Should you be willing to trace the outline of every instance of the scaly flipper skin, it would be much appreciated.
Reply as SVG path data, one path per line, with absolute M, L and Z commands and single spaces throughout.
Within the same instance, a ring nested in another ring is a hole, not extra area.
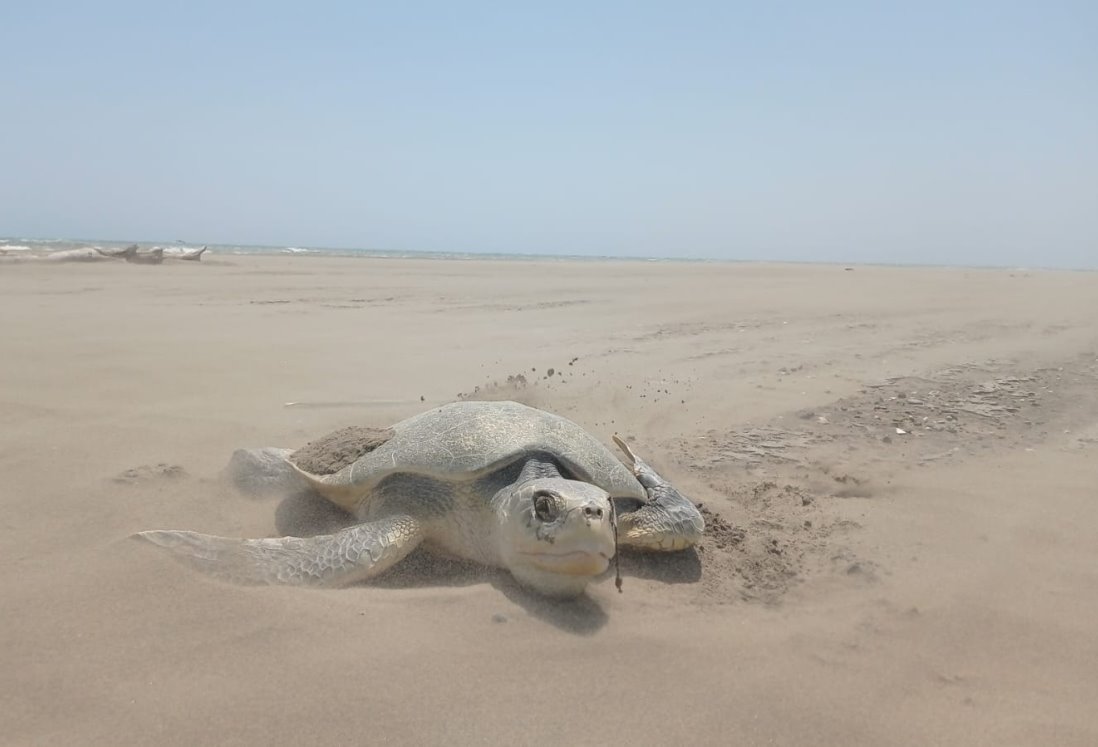
M 678 551 L 692 546 L 700 540 L 704 531 L 704 519 L 695 505 L 681 494 L 630 449 L 616 434 L 613 440 L 625 454 L 637 479 L 648 493 L 648 502 L 634 511 L 620 514 L 618 518 L 618 541 L 624 546 L 657 551 Z
M 380 574 L 407 556 L 422 541 L 423 529 L 419 521 L 408 515 L 396 515 L 348 528 L 334 534 L 306 538 L 288 537 L 260 539 L 234 539 L 179 530 L 157 530 L 141 532 L 133 536 L 168 549 L 175 559 L 219 579 L 245 585 L 265 585 L 272 584 L 329 587 L 351 584 Z

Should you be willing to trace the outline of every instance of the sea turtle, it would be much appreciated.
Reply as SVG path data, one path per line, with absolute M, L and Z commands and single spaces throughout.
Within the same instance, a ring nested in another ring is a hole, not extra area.
M 506 569 L 522 584 L 548 596 L 580 595 L 591 580 L 605 572 L 619 545 L 648 550 L 677 552 L 699 541 L 705 526 L 699 510 L 615 436 L 628 461 L 628 467 L 587 431 L 561 416 L 513 402 L 460 401 L 433 409 L 394 425 L 345 466 L 323 476 L 303 470 L 308 448 L 279 460 L 248 460 L 257 482 L 313 491 L 345 511 L 348 526 L 332 533 L 302 538 L 233 539 L 177 530 L 152 530 L 134 535 L 171 550 L 175 557 L 211 575 L 239 583 L 337 586 L 375 577 L 399 562 L 420 545 L 469 561 Z M 253 453 L 277 453 L 270 448 Z

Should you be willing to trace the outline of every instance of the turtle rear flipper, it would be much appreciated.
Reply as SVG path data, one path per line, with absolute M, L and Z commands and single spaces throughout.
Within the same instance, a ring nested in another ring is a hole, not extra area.
M 252 585 L 340 586 L 375 577 L 405 557 L 423 540 L 423 528 L 419 521 L 408 515 L 397 515 L 347 528 L 334 534 L 306 538 L 290 537 L 258 539 L 234 539 L 179 530 L 151 530 L 132 535 L 169 550 L 175 559 L 217 578 L 235 583 Z

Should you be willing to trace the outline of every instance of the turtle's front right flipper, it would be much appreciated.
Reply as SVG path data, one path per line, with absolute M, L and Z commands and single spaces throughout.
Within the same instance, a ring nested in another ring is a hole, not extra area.
M 639 549 L 661 551 L 678 551 L 691 547 L 701 539 L 705 525 L 703 517 L 697 507 L 632 451 L 616 434 L 613 439 L 626 455 L 635 476 L 648 494 L 648 502 L 633 511 L 621 513 L 618 519 L 618 531 L 621 544 Z
M 216 578 L 240 584 L 255 585 L 341 586 L 377 576 L 407 556 L 420 542 L 423 536 L 422 525 L 411 516 L 398 515 L 347 528 L 334 534 L 305 538 L 289 537 L 258 539 L 234 539 L 179 530 L 152 530 L 132 535 L 169 550 L 174 558 Z

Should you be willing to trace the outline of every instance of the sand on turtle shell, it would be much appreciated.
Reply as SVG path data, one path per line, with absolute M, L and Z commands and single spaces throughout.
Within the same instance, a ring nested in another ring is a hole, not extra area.
M 392 438 L 394 433 L 391 429 L 360 426 L 349 426 L 335 431 L 302 447 L 289 456 L 289 460 L 302 470 L 317 475 L 326 475 L 335 473 L 377 448 Z

